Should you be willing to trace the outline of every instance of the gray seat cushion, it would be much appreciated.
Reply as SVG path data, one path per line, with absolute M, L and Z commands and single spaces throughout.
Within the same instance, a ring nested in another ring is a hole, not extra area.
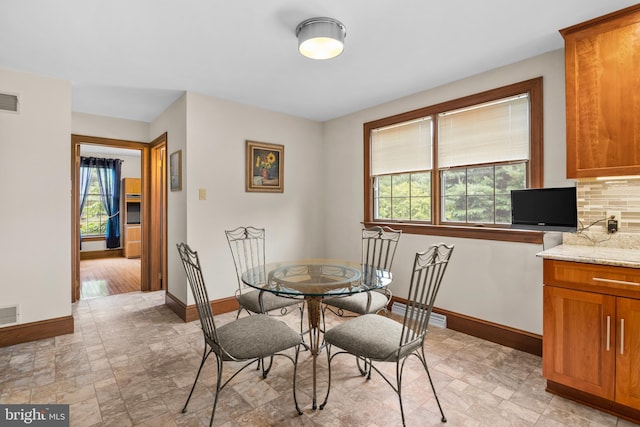
M 371 296 L 371 303 L 369 311 L 366 311 L 367 302 L 367 292 L 363 292 L 343 297 L 339 297 L 325 298 L 324 301 L 328 305 L 360 314 L 365 314 L 376 313 L 386 307 L 388 301 L 386 295 L 380 292 L 374 291 L 368 292 Z
M 397 360 L 402 330 L 402 325 L 396 321 L 380 315 L 372 314 L 367 314 L 346 321 L 327 331 L 324 337 L 326 342 L 342 349 L 354 355 L 363 357 L 377 361 L 393 361 Z M 409 354 L 422 344 L 422 340 L 417 340 L 403 347 L 398 357 L 402 358 Z
M 262 296 L 264 308 L 266 312 L 282 308 L 301 303 L 301 301 L 297 299 L 281 297 L 270 292 L 264 291 Z M 240 305 L 250 311 L 256 313 L 260 313 L 259 295 L 260 291 L 246 291 L 237 298 Z
M 239 359 L 251 359 L 265 357 L 300 344 L 302 340 L 300 334 L 281 321 L 265 315 L 253 315 L 243 317 L 217 328 L 218 339 L 222 348 L 234 358 Z

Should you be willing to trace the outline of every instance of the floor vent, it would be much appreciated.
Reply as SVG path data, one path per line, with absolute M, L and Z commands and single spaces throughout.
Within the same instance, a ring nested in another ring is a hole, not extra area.
M 0 326 L 6 326 L 13 325 L 18 323 L 19 315 L 19 305 L 9 306 L 0 308 Z
M 18 97 L 15 95 L 3 93 L 0 93 L 0 110 L 6 111 L 17 112 L 18 110 Z
M 429 320 L 429 324 L 436 327 L 445 328 L 447 327 L 446 317 L 447 316 L 432 312 Z M 406 305 L 398 302 L 394 302 L 392 306 L 392 313 L 397 314 L 404 317 L 406 310 Z

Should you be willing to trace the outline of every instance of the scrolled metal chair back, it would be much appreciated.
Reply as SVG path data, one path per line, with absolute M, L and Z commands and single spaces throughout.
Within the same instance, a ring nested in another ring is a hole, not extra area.
M 407 304 L 403 322 L 403 329 L 400 346 L 406 345 L 418 340 L 424 340 L 427 330 L 430 316 L 454 247 L 454 245 L 448 246 L 442 243 L 433 245 L 425 251 L 416 253 L 411 278 Z
M 264 270 L 265 260 L 265 228 L 246 227 L 239 227 L 233 230 L 229 230 L 225 232 L 232 255 L 234 261 L 238 283 L 238 290 L 242 293 L 242 289 L 247 287 L 242 281 L 242 274 L 248 270 L 260 267 Z
M 377 269 L 390 270 L 395 256 L 396 248 L 400 238 L 402 231 L 393 229 L 385 226 L 376 226 L 362 229 L 362 264 L 372 266 Z
M 196 302 L 196 306 L 199 316 L 203 332 L 208 339 L 215 343 L 218 343 L 216 328 L 214 321 L 214 317 L 203 276 L 197 251 L 192 251 L 190 247 L 185 243 L 179 243 L 177 247 L 191 290 Z

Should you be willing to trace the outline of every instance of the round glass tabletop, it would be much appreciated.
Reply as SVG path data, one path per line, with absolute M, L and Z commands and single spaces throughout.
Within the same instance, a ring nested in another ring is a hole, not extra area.
M 342 260 L 318 259 L 269 264 L 263 268 L 256 268 L 249 270 L 242 275 L 243 282 L 252 287 L 265 290 L 277 294 L 296 296 L 332 296 L 353 294 L 387 286 L 391 281 L 391 273 L 385 270 L 376 269 L 370 266 Z

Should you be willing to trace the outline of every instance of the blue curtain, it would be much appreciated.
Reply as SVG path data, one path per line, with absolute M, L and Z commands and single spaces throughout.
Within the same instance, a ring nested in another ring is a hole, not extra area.
M 108 216 L 106 227 L 106 245 L 107 249 L 120 248 L 120 226 L 119 222 L 120 214 L 119 210 L 120 200 L 121 159 L 109 159 L 89 157 L 81 157 L 81 172 L 85 164 L 90 176 L 92 167 L 96 169 L 102 198 L 103 205 Z M 83 202 L 81 202 L 81 210 L 82 212 Z
M 85 204 L 90 184 L 92 167 L 87 157 L 81 157 L 80 172 L 80 216 L 81 218 Z M 82 232 L 80 232 L 80 249 L 82 249 Z

